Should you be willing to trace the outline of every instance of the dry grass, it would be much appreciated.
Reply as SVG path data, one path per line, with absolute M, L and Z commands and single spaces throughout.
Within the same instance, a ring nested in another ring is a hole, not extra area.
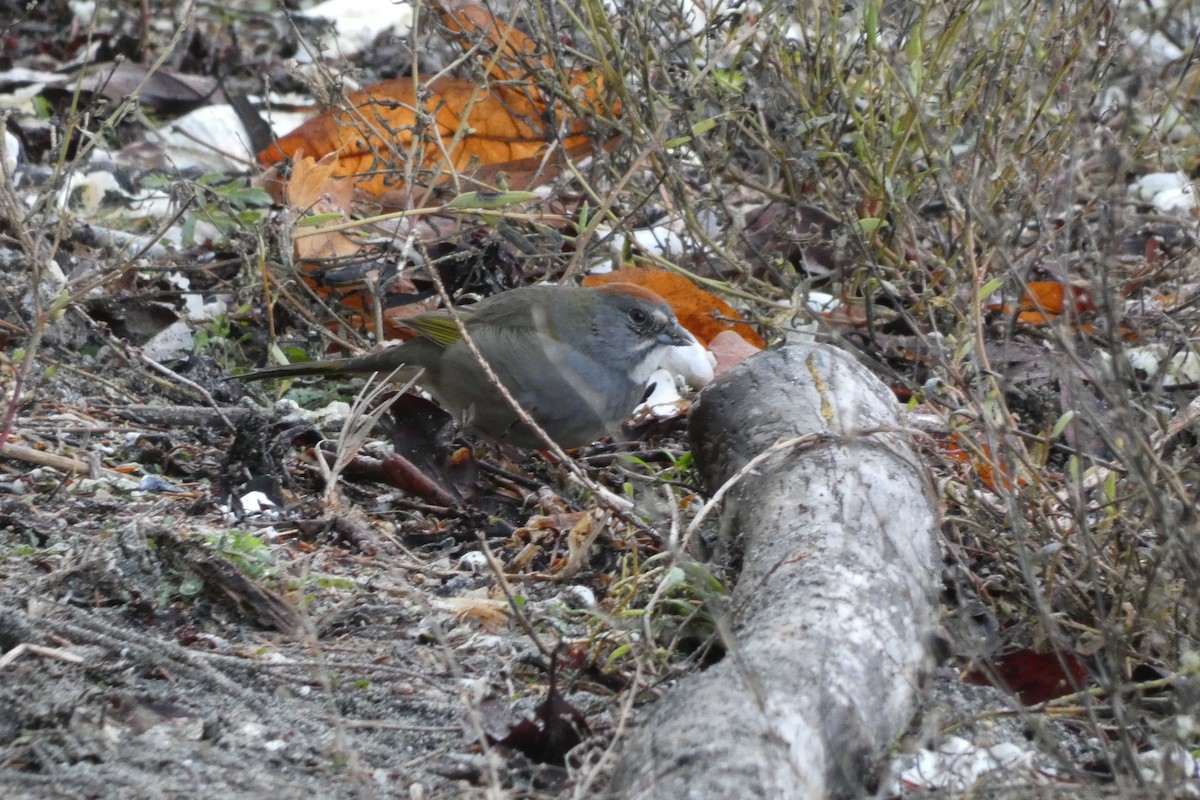
M 1098 740 L 1103 757 L 1090 774 L 1060 753 L 1073 782 L 1133 797 L 1141 785 L 1136 754 L 1175 743 L 1194 753 L 1199 740 L 1186 706 L 1196 681 L 1200 573 L 1194 385 L 1176 385 L 1130 360 L 1152 344 L 1194 357 L 1197 281 L 1193 214 L 1165 213 L 1129 199 L 1128 184 L 1147 171 L 1197 173 L 1196 78 L 1190 59 L 1158 60 L 1151 46 L 1130 44 L 1130 31 L 1191 47 L 1197 9 L 1182 3 L 1158 10 L 1091 3 L 841 3 L 717 5 L 707 20 L 667 3 L 626 3 L 616 14 L 597 1 L 515 3 L 511 19 L 556 55 L 561 66 L 600 70 L 621 101 L 622 116 L 597 122 L 598 138 L 623 134 L 614 153 L 560 183 L 557 196 L 588 204 L 587 222 L 565 232 L 540 228 L 537 216 L 502 220 L 459 214 L 447 242 L 417 242 L 426 263 L 449 265 L 480 253 L 505 267 L 482 283 L 574 274 L 612 259 L 612 238 L 652 227 L 677 236 L 678 249 L 660 254 L 626 248 L 625 256 L 686 273 L 729 296 L 770 336 L 783 339 L 814 319 L 803 304 L 811 291 L 836 297 L 838 311 L 814 317 L 820 335 L 858 352 L 937 429 L 926 449 L 945 504 L 947 618 L 975 615 L 993 634 L 986 648 L 953 638 L 954 666 L 985 669 L 1002 651 L 1023 648 L 1072 652 L 1087 665 L 1090 691 L 1071 698 L 1069 710 L 1027 710 L 1031 729 L 1044 717 L 1065 718 L 1079 737 Z M 635 498 L 635 511 L 604 534 L 612 552 L 590 562 L 601 605 L 559 616 L 542 606 L 526 611 L 528 626 L 568 640 L 583 663 L 622 699 L 606 730 L 618 730 L 630 705 L 702 661 L 725 614 L 720 579 L 681 553 L 655 553 L 692 511 L 685 460 L 584 464 L 598 481 Z M 112 141 L 131 108 L 124 103 L 102 113 L 78 99 L 60 121 L 64 143 L 46 156 L 49 188 L 30 205 L 0 186 L 3 248 L 19 252 L 28 288 L 41 286 L 72 221 L 51 212 L 55 193 L 83 164 L 93 141 Z M 311 299 L 277 290 L 292 273 L 289 232 L 250 227 L 229 239 L 240 270 L 219 280 L 246 301 L 234 326 L 268 325 L 259 348 L 307 342 L 317 325 L 277 331 L 250 302 L 266 296 L 291 320 L 312 319 Z M 143 262 L 124 257 L 22 304 L 8 297 L 25 359 L 13 367 L 7 391 L 28 393 L 44 333 L 88 297 L 128 279 Z M 1038 325 L 1017 315 L 1028 284 L 1048 281 L 1079 287 L 1090 301 Z M 590 752 L 595 759 L 549 791 L 584 796 L 604 778 L 603 743 Z M 439 59 L 434 28 L 415 33 L 411 51 Z M 5 434 L 21 430 L 19 403 L 6 403 Z M 465 671 L 452 641 L 439 640 L 456 678 Z M 531 583 L 543 580 L 549 559 L 521 563 Z M 590 495 L 563 488 L 564 505 L 590 506 Z M 179 43 L 164 37 L 151 55 L 168 60 Z M 479 782 L 508 786 L 490 761 Z M 439 527 L 416 508 L 403 524 Z

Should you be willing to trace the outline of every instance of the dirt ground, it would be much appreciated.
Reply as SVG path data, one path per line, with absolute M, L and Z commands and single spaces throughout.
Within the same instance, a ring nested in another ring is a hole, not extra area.
M 520 628 L 511 624 L 485 565 L 462 557 L 478 549 L 479 513 L 429 515 L 352 486 L 340 513 L 306 501 L 278 515 L 287 521 L 238 520 L 209 488 L 226 481 L 236 437 L 226 430 L 128 423 L 112 412 L 88 418 L 49 402 L 35 405 L 22 424 L 62 442 L 91 442 L 111 450 L 108 463 L 133 464 L 187 454 L 189 479 L 172 476 L 173 492 L 139 490 L 137 480 L 70 479 L 50 468 L 24 469 L 0 504 L 0 547 L 5 554 L 0 591 L 0 644 L 7 655 L 2 684 L 4 789 L 5 797 L 178 797 L 202 788 L 205 797 L 455 797 L 482 794 L 481 786 L 520 787 L 519 795 L 553 796 L 566 780 L 564 769 L 537 765 L 519 753 L 480 746 L 489 734 L 500 741 L 545 698 L 548 661 Z M 517 587 L 527 614 L 538 620 L 541 642 L 587 641 L 585 603 L 603 564 L 598 561 L 574 580 L 533 580 Z M 72 372 L 39 388 L 43 397 L 69 397 L 76 409 L 105 405 L 110 380 L 131 391 L 127 362 L 84 363 L 96 378 L 82 385 Z M 613 715 L 611 676 L 572 673 L 566 696 L 598 731 Z M 512 556 L 511 527 L 493 522 L 491 540 L 503 559 Z

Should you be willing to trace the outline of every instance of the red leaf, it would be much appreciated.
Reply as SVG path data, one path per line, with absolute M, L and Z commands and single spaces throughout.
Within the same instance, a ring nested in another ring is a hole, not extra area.
M 1022 649 L 997 658 L 988 670 L 975 669 L 964 676 L 964 680 L 975 685 L 993 685 L 1011 692 L 1027 707 L 1079 691 L 1086 685 L 1086 671 L 1080 658 L 1069 650 L 1061 649 L 1041 654 L 1030 649 Z

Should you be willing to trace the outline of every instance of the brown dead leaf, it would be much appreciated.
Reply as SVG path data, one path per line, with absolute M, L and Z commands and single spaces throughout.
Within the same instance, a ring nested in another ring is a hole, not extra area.
M 508 600 L 491 598 L 488 587 L 481 587 L 467 592 L 458 597 L 440 598 L 434 601 L 436 606 L 453 614 L 459 620 L 470 618 L 476 620 L 486 630 L 493 632 L 503 629 L 507 624 L 509 609 Z
M 590 735 L 590 729 L 583 714 L 563 698 L 558 689 L 556 677 L 559 650 L 551 656 L 549 687 L 546 700 L 537 707 L 534 717 L 523 719 L 515 724 L 505 725 L 495 736 L 490 732 L 484 734 L 491 744 L 521 752 L 536 763 L 563 765 L 569 752 L 582 742 L 584 737 Z
M 350 220 L 349 210 L 354 189 L 353 182 L 335 176 L 337 160 L 336 156 L 325 156 L 320 161 L 304 156 L 302 151 L 297 154 L 292 176 L 285 189 L 285 202 L 289 209 L 289 219 L 294 224 L 303 218 L 330 215 L 330 219 L 311 228 L 299 227 L 295 239 L 295 253 L 297 261 L 302 263 L 353 256 L 359 252 L 361 246 L 343 231 L 320 232 L 324 229 Z
M 715 358 L 714 376 L 720 375 L 736 366 L 751 356 L 761 351 L 762 347 L 757 347 L 748 342 L 737 332 L 733 330 L 727 330 L 721 332 L 709 342 L 708 348 Z
M 570 529 L 567 536 L 568 556 L 556 575 L 560 579 L 567 579 L 575 576 L 584 569 L 590 557 L 592 547 L 603 528 L 608 515 L 597 509 L 592 509 L 581 516 Z
M 203 105 L 224 102 L 225 98 L 217 80 L 205 76 L 180 73 L 161 66 L 153 67 L 126 60 L 93 63 L 83 67 L 79 79 L 66 84 L 66 88 L 98 93 L 112 100 L 120 102 L 136 93 L 139 106 L 161 113 L 166 112 L 180 113 Z

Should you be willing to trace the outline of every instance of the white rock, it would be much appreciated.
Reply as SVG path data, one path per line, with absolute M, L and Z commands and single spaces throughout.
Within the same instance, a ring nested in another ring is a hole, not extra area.
M 35 82 L 20 87 L 8 93 L 0 95 L 0 109 L 10 109 L 21 115 L 36 116 L 38 107 L 35 102 L 43 93 L 48 84 L 41 82 Z
M 1150 62 L 1161 67 L 1179 61 L 1186 53 L 1160 32 L 1147 33 L 1145 30 L 1131 26 L 1126 35 L 1127 44 L 1135 49 Z
M 477 551 L 472 551 L 463 555 L 459 560 L 457 565 L 459 569 L 466 570 L 475 573 L 480 572 L 486 569 L 488 565 L 488 561 L 486 556 L 483 552 Z
M 157 362 L 169 360 L 180 353 L 192 353 L 194 342 L 192 327 L 184 320 L 177 320 L 161 330 L 142 346 L 142 351 L 145 356 Z
M 1128 187 L 1128 192 L 1143 200 L 1151 200 L 1157 193 L 1169 189 L 1177 189 L 1189 184 L 1187 176 L 1181 172 L 1158 172 L 1156 173 L 1147 173 L 1136 180 Z
M 1200 797 L 1200 762 L 1185 749 L 1177 745 L 1167 746 L 1139 753 L 1137 757 L 1140 772 L 1143 780 L 1152 785 L 1166 785 L 1181 790 L 1180 797 Z
M 178 169 L 197 168 L 210 171 L 241 171 L 254 162 L 255 154 L 250 146 L 248 133 L 231 105 L 219 104 L 194 110 L 156 132 L 153 136 L 162 148 L 164 159 Z
M 193 322 L 208 322 L 228 312 L 228 304 L 224 299 L 218 298 L 206 303 L 203 295 L 189 292 L 182 295 L 187 318 Z
M 92 217 L 98 212 L 107 194 L 112 193 L 122 196 L 126 194 L 110 170 L 97 170 L 84 173 L 72 172 L 67 175 L 58 198 L 60 208 L 73 207 L 86 217 Z
M 615 232 L 602 226 L 597 228 L 597 236 L 604 237 L 610 251 L 618 258 L 622 258 L 629 244 L 642 253 L 663 258 L 679 257 L 687 250 L 683 238 L 669 227 L 661 224 L 652 227 L 633 230 L 627 233 Z M 605 271 L 600 265 L 588 270 L 594 273 Z
M 587 609 L 594 608 L 597 602 L 595 594 L 589 587 L 582 585 L 572 585 L 565 588 L 563 593 L 568 603 L 574 607 Z
M 93 0 L 69 0 L 67 5 L 79 24 L 81 29 L 87 29 L 91 24 L 97 9 L 97 3 Z
M 1006 782 L 1027 780 L 1026 770 L 1032 759 L 1032 753 L 1009 743 L 1000 743 L 987 747 L 982 747 L 960 737 L 952 736 L 946 739 L 934 750 L 923 749 L 908 758 L 908 766 L 899 772 L 898 781 L 906 787 L 928 790 L 948 790 L 952 792 L 963 792 L 978 783 L 984 776 L 995 773 L 995 785 L 1002 785 Z

